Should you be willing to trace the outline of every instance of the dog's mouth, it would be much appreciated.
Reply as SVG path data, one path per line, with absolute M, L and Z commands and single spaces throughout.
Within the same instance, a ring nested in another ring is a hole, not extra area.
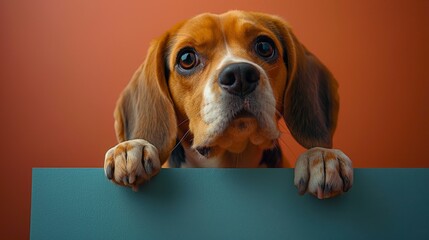
M 201 146 L 195 146 L 195 150 L 201 155 L 207 158 L 216 154 L 219 149 L 223 149 L 235 153 L 240 153 L 245 149 L 249 142 L 251 142 L 256 145 L 260 144 L 266 140 L 261 131 L 256 114 L 251 112 L 244 107 L 236 112 L 229 115 L 230 116 L 229 120 L 225 121 L 225 126 L 221 133 L 220 133 L 209 142 Z
M 271 109 L 271 105 L 264 106 L 264 101 L 259 98 L 250 96 L 243 99 L 232 98 L 224 100 L 222 104 L 218 104 L 217 108 L 214 107 L 205 109 L 204 115 L 208 112 L 217 113 L 203 116 L 209 116 L 204 120 L 208 127 L 204 129 L 204 134 L 195 134 L 192 146 L 199 154 L 205 157 L 211 157 L 226 151 L 233 153 L 241 153 L 249 146 L 256 146 L 262 149 L 272 147 L 273 141 L 278 138 L 279 134 L 274 114 L 275 110 Z
M 237 138 L 249 138 L 245 135 L 250 135 L 251 133 L 256 131 L 257 127 L 257 120 L 255 114 L 254 114 L 247 110 L 243 106 L 243 108 L 234 113 L 232 113 L 230 118 L 225 128 L 221 134 L 209 145 L 196 147 L 195 150 L 201 155 L 205 157 L 209 157 L 215 153 L 216 146 L 223 145 L 222 143 L 226 141 L 225 137 L 230 139 Z
M 240 110 L 236 113 L 234 114 L 233 115 L 232 121 L 233 120 L 241 118 L 255 118 L 255 115 L 247 110 L 246 111 L 244 108 Z

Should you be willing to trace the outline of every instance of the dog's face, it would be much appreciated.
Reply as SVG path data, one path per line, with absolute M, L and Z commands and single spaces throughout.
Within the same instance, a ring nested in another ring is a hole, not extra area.
M 152 143 L 158 149 L 161 161 L 166 161 L 178 139 L 185 148 L 199 153 L 204 157 L 216 157 L 226 152 L 234 154 L 245 151 L 250 152 L 247 146 L 252 146 L 262 150 L 271 148 L 280 134 L 277 123 L 283 117 L 291 133 L 300 144 L 308 148 L 315 146 L 330 147 L 336 124 L 338 106 L 337 83 L 325 66 L 299 42 L 286 23 L 280 18 L 271 15 L 238 11 L 231 11 L 221 15 L 203 14 L 180 23 L 172 28 L 152 43 L 145 61 L 137 71 L 119 99 L 115 113 L 115 127 L 119 142 L 131 139 L 144 139 Z
M 274 141 L 280 134 L 277 126 L 282 110 L 283 95 L 286 83 L 286 65 L 284 61 L 283 48 L 276 34 L 258 21 L 255 16 L 241 12 L 229 12 L 222 15 L 205 14 L 196 17 L 183 24 L 175 33 L 170 42 L 168 61 L 169 76 L 168 85 L 178 116 L 178 123 L 190 120 L 179 127 L 184 135 L 188 129 L 193 136 L 192 147 L 196 149 L 205 149 L 210 148 L 210 156 L 218 154 L 225 150 L 235 153 L 243 152 L 248 143 L 265 148 L 271 147 Z

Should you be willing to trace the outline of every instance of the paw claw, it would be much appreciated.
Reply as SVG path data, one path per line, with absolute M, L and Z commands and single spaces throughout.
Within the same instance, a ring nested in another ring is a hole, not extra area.
M 325 184 L 323 189 L 324 191 L 324 195 L 328 195 L 332 193 L 333 191 L 332 185 L 328 184 Z
M 307 185 L 306 181 L 302 178 L 301 178 L 298 185 L 298 190 L 300 195 L 306 194 L 305 193 L 307 189 Z
M 129 179 L 128 176 L 124 176 L 122 179 L 123 183 L 126 185 L 130 184 L 129 183 Z
M 344 178 L 343 176 L 343 191 L 346 192 L 351 188 L 351 183 L 349 178 L 345 176 Z
M 136 179 L 135 175 L 130 175 L 132 176 L 129 176 L 128 180 L 130 185 L 134 184 Z
M 112 165 L 109 164 L 106 168 L 105 172 L 108 179 L 111 180 L 113 179 L 113 175 L 114 167 L 113 169 Z
M 146 172 L 148 175 L 152 175 L 153 171 L 153 163 L 151 159 L 146 159 L 148 160 L 144 161 L 144 168 Z
M 317 190 L 317 191 L 316 195 L 318 199 L 323 199 L 324 197 L 323 191 L 324 192 L 322 188 L 319 187 Z

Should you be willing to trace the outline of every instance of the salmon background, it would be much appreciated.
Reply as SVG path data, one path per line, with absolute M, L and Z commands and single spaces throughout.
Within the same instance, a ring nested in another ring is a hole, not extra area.
M 193 0 L 172 1 L 60 0 L 6 0 L 0 2 L 0 51 L 1 195 L 1 235 L 3 239 L 28 239 L 30 221 L 31 167 L 102 167 L 105 151 L 116 143 L 112 115 L 117 97 L 145 56 L 149 42 L 177 22 L 203 12 L 221 13 L 233 9 L 253 10 L 279 15 L 290 23 L 301 42 L 325 63 L 339 81 L 341 102 L 338 126 L 333 144 L 350 156 L 356 167 L 429 167 L 427 154 L 429 133 L 429 77 L 428 73 L 429 35 L 429 1 L 423 1 L 275 1 L 242 1 L 234 0 L 209 2 Z M 301 150 L 286 133 L 283 142 L 292 165 Z

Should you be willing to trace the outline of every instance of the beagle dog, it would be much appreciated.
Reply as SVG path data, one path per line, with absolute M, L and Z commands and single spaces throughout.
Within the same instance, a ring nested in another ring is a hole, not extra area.
M 336 80 L 324 65 L 300 43 L 284 20 L 278 17 L 260 13 L 232 11 L 220 15 L 203 14 L 177 24 L 151 44 L 145 61 L 136 72 L 118 100 L 114 113 L 116 134 L 119 144 L 107 151 L 104 164 L 105 175 L 116 184 L 131 187 L 136 190 L 139 185 L 149 180 L 159 172 L 162 165 L 167 161 L 171 167 L 282 167 L 282 160 L 278 140 L 281 134 L 278 123 L 283 118 L 294 138 L 308 150 L 299 157 L 296 163 L 294 182 L 301 194 L 308 192 L 320 198 L 332 197 L 350 189 L 353 182 L 353 172 L 351 160 L 340 150 L 332 149 L 332 139 L 336 126 L 339 103 Z

